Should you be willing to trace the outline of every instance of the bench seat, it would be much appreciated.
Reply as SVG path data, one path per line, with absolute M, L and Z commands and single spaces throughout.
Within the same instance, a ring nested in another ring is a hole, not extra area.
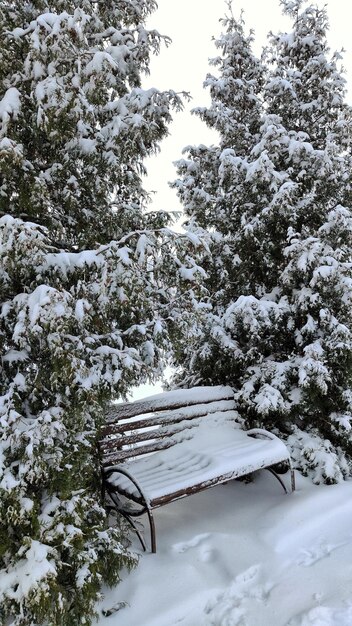
M 286 446 L 277 438 L 254 438 L 233 424 L 228 423 L 219 425 L 219 420 L 207 420 L 207 424 L 200 424 L 193 436 L 179 441 L 177 445 L 144 458 L 139 458 L 119 465 L 126 473 L 133 476 L 145 499 L 152 508 L 156 508 L 166 503 L 234 478 L 244 476 L 261 469 L 287 460 L 288 454 Z M 136 502 L 141 502 L 140 494 L 136 487 L 125 474 L 112 473 L 109 479 L 112 485 Z

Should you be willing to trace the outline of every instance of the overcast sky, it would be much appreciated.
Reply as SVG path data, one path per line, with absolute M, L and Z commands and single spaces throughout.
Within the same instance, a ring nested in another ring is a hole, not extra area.
M 212 38 L 218 36 L 222 30 L 218 20 L 227 12 L 225 0 L 158 0 L 159 9 L 150 18 L 148 26 L 172 38 L 172 43 L 167 49 L 163 48 L 159 56 L 153 59 L 151 66 L 151 76 L 146 79 L 145 86 L 154 86 L 160 89 L 173 89 L 177 91 L 188 91 L 192 96 L 192 102 L 186 103 L 184 113 L 175 114 L 174 121 L 170 129 L 171 136 L 162 143 L 161 153 L 147 162 L 149 175 L 146 184 L 148 191 L 155 190 L 153 208 L 173 210 L 180 208 L 174 191 L 169 189 L 167 182 L 176 178 L 176 170 L 171 163 L 181 157 L 182 150 L 186 145 L 203 143 L 208 144 L 216 141 L 216 136 L 210 133 L 204 123 L 190 113 L 191 107 L 209 104 L 209 96 L 202 86 L 205 77 L 209 69 L 208 58 L 216 55 L 216 51 Z M 233 0 L 233 11 L 237 17 L 244 8 L 244 18 L 248 29 L 254 28 L 256 41 L 254 50 L 258 54 L 265 43 L 267 34 L 270 30 L 275 32 L 290 29 L 290 20 L 282 15 L 278 0 Z M 326 5 L 330 21 L 329 43 L 332 50 L 345 48 L 344 63 L 346 70 L 349 89 L 348 100 L 352 105 L 352 0 L 318 0 L 318 6 Z

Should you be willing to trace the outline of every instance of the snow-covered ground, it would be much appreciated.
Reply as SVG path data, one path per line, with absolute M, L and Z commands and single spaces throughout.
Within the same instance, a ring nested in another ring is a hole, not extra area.
M 263 471 L 250 484 L 234 481 L 173 503 L 155 511 L 158 547 L 158 554 L 141 554 L 139 567 L 130 574 L 125 574 L 123 582 L 114 589 L 107 591 L 101 608 L 108 609 L 124 601 L 129 604 L 108 617 L 101 617 L 97 626 L 352 626 L 352 481 L 333 486 L 313 486 L 307 479 L 297 476 L 297 492 L 287 496 L 272 475 Z M 140 552 L 137 540 L 133 547 Z

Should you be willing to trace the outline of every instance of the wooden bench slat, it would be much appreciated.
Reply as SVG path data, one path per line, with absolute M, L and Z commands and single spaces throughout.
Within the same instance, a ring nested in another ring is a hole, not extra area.
M 176 444 L 176 440 L 169 439 L 165 441 L 165 440 L 151 444 L 143 446 L 138 446 L 129 449 L 111 453 L 109 454 L 105 454 L 103 458 L 103 466 L 106 467 L 112 466 L 121 462 L 127 459 L 133 458 L 141 455 L 145 455 L 155 451 L 162 450 L 169 448 Z
M 217 400 L 233 399 L 234 393 L 232 387 L 220 386 L 213 387 L 203 387 L 167 392 L 150 397 L 144 400 L 139 400 L 134 402 L 118 404 L 110 408 L 107 417 L 107 423 L 122 419 L 132 418 L 142 414 L 168 410 L 199 404 L 204 404 L 213 402 Z
M 143 429 L 135 431 L 130 429 L 129 425 L 124 425 L 126 432 L 116 437 L 113 435 L 100 441 L 100 448 L 102 453 L 105 454 L 112 450 L 120 451 L 124 445 L 131 445 L 145 441 L 150 441 L 158 439 L 166 439 L 173 436 L 178 433 L 195 428 L 199 425 L 201 418 L 205 416 L 200 414 L 197 418 L 194 416 L 185 420 L 181 418 L 176 423 L 172 422 L 171 424 L 167 421 L 160 425 L 160 420 L 155 421 L 155 427 L 145 428 L 150 421 L 145 421 L 138 422 L 143 425 Z M 225 417 L 229 418 L 232 412 L 235 419 L 237 412 L 231 411 L 222 411 L 216 412 L 216 416 L 221 418 Z
M 192 409 L 188 414 L 188 411 L 183 412 L 177 411 L 164 412 L 152 417 L 147 417 L 143 419 L 114 424 L 110 424 L 103 428 L 101 435 L 102 443 L 108 435 L 121 434 L 142 428 L 146 428 L 156 426 L 172 425 L 183 421 L 206 416 L 215 413 L 224 413 L 228 411 L 233 411 L 235 419 L 234 402 L 227 400 L 222 402 L 217 401 L 208 405 L 204 404 L 188 407 Z
M 197 425 L 192 422 L 186 426 L 182 425 L 182 426 L 166 429 L 162 428 L 156 428 L 147 431 L 134 433 L 130 435 L 126 435 L 115 439 L 105 440 L 101 442 L 101 448 L 104 453 L 114 449 L 118 450 L 125 445 L 129 445 L 145 441 L 150 441 L 154 439 L 167 438 L 185 430 L 186 428 L 191 429 Z
M 172 493 L 160 497 L 155 499 L 150 502 L 150 506 L 153 508 L 157 508 L 166 504 L 182 498 L 199 492 L 207 489 L 211 487 L 216 485 L 221 484 L 236 477 L 239 477 L 238 473 L 233 472 L 229 474 L 224 475 L 204 481 Z

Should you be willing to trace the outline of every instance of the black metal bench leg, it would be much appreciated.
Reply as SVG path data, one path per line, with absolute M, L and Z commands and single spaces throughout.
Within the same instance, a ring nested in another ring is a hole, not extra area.
M 291 490 L 292 494 L 294 492 L 296 488 L 295 473 L 293 468 L 291 466 L 290 470 L 291 478 Z
M 288 493 L 287 489 L 283 481 L 274 469 L 270 467 L 266 468 L 264 468 L 271 472 L 280 483 L 284 490 L 287 495 Z M 294 470 L 292 466 L 290 466 L 290 472 L 291 490 L 292 494 L 294 492 L 296 487 L 295 484 L 295 475 Z
M 104 503 L 106 498 L 106 491 L 105 484 L 104 480 L 102 480 L 101 487 L 101 499 L 102 503 Z
M 131 526 L 136 533 L 141 544 L 143 551 L 146 552 L 147 550 L 145 542 L 143 536 L 131 517 L 126 513 L 122 510 L 114 507 L 112 506 L 108 506 L 106 510 L 110 510 L 115 513 L 119 513 Z
M 141 533 L 139 530 L 131 517 L 125 513 L 121 511 L 119 511 L 122 516 L 128 521 L 136 533 L 138 537 L 144 552 L 147 550 L 145 542 Z
M 287 489 L 284 483 L 280 477 L 271 467 L 268 467 L 264 469 L 268 470 L 276 479 L 277 479 L 283 488 L 286 494 L 288 493 Z
M 156 553 L 156 535 L 154 519 L 151 509 L 148 508 L 147 511 L 150 527 L 151 547 L 151 551 L 152 553 Z
M 130 524 L 135 531 L 141 543 L 143 550 L 146 551 L 146 545 L 140 532 L 132 520 L 132 516 L 140 516 L 146 512 L 148 516 L 150 526 L 151 548 L 152 553 L 156 553 L 156 541 L 155 526 L 152 512 L 148 504 L 148 502 L 141 488 L 136 480 L 126 469 L 119 467 L 113 467 L 106 470 L 104 476 L 106 482 L 113 473 L 119 473 L 127 477 L 133 484 L 140 495 L 142 502 L 142 509 L 131 514 L 121 506 L 118 497 L 118 491 L 112 487 L 107 489 L 110 497 L 114 504 L 116 509 Z

